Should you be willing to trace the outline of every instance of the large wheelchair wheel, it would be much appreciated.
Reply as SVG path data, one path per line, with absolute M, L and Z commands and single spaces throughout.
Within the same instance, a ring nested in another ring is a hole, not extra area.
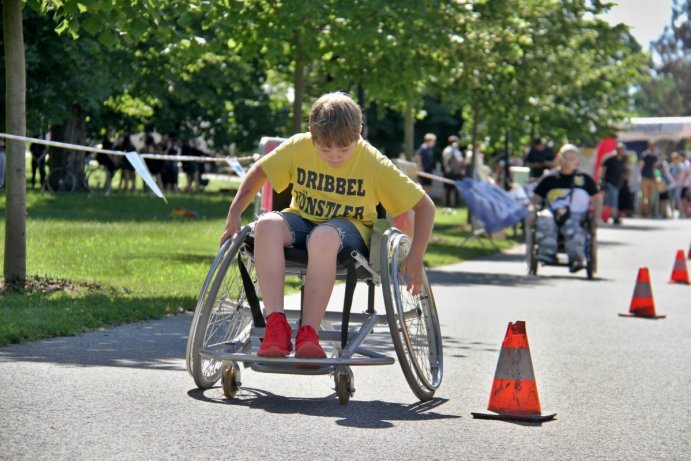
M 535 221 L 531 226 L 526 235 L 526 255 L 528 266 L 528 275 L 538 275 L 538 267 L 537 252 L 538 248 L 537 243 L 537 228 Z
M 593 227 L 592 223 L 588 223 L 585 254 L 586 256 L 586 275 L 588 279 L 593 279 L 595 274 L 597 271 L 597 245 L 596 236 Z
M 443 375 L 443 357 L 441 333 L 434 298 L 426 274 L 423 273 L 423 289 L 416 297 L 406 290 L 406 282 L 399 277 L 399 267 L 410 248 L 411 239 L 397 229 L 393 228 L 386 231 L 383 237 L 381 250 L 382 272 L 382 284 L 388 321 L 394 346 L 401 368 L 412 391 L 422 401 L 430 400 L 441 383 Z
M 203 348 L 230 342 L 244 342 L 249 340 L 252 317 L 243 285 L 238 262 L 243 262 L 249 273 L 251 279 L 256 282 L 253 262 L 243 253 L 244 241 L 251 230 L 249 226 L 245 226 L 239 234 L 222 246 L 211 267 L 200 293 L 188 337 L 186 357 L 188 370 L 198 387 L 204 389 L 212 387 L 219 379 L 225 370 L 222 361 L 201 357 L 200 352 Z

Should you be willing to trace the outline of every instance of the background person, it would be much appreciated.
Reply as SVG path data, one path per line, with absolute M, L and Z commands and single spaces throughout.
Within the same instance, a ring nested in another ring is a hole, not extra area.
M 577 169 L 580 159 L 580 151 L 575 145 L 566 144 L 560 148 L 560 169 L 543 178 L 534 189 L 533 204 L 538 207 L 544 204 L 545 208 L 537 215 L 537 228 L 538 250 L 537 259 L 552 264 L 557 262 L 558 232 L 563 235 L 565 248 L 569 261 L 569 272 L 577 272 L 585 267 L 585 247 L 586 231 L 582 225 L 588 212 L 594 213 L 599 209 L 597 185 L 591 176 Z M 593 225 L 596 225 L 597 219 L 593 218 Z
M 685 168 L 684 178 L 681 196 L 680 208 L 682 212 L 684 217 L 688 218 L 691 217 L 691 152 L 687 152 L 684 160 Z
M 177 194 L 178 190 L 178 162 L 171 160 L 165 160 L 163 166 L 161 173 L 161 178 L 163 186 L 163 191 Z M 178 156 L 178 149 L 174 136 L 163 135 L 162 146 L 163 154 L 170 156 Z
M 647 149 L 642 153 L 637 166 L 641 176 L 641 215 L 644 217 L 652 217 L 653 209 L 653 199 L 657 184 L 655 172 L 658 167 L 659 159 L 653 149 L 653 144 L 649 142 Z
M 96 153 L 96 159 L 99 164 L 108 171 L 109 175 L 106 179 L 104 190 L 105 195 L 109 195 L 112 188 L 112 182 L 116 169 L 116 162 L 110 154 L 100 153 Z M 108 127 L 102 141 L 102 149 L 107 150 L 114 150 L 115 128 Z
M 622 143 L 618 143 L 615 154 L 607 157 L 603 163 L 600 171 L 601 181 L 605 190 L 604 205 L 610 209 L 612 218 L 614 224 L 621 224 L 621 218 L 619 208 L 619 202 L 620 192 L 625 181 L 627 164 L 626 151 L 626 146 Z
M 187 178 L 186 191 L 188 193 L 201 191 L 201 174 L 203 170 L 203 164 L 198 162 L 184 161 L 182 163 L 182 168 L 185 173 Z M 199 157 L 203 156 L 203 152 L 197 148 L 194 139 L 190 139 L 185 143 L 184 143 L 181 149 L 181 156 L 194 156 Z
M 530 178 L 535 181 L 536 180 L 543 176 L 545 170 L 549 170 L 557 166 L 554 151 L 548 146 L 542 138 L 535 138 L 532 145 L 525 158 L 525 165 L 530 168 Z
M 432 133 L 428 133 L 424 135 L 424 141 L 417 150 L 415 155 L 415 159 L 418 169 L 428 174 L 432 174 L 434 170 L 436 162 L 434 156 L 434 149 L 437 137 Z M 429 193 L 431 186 L 431 179 L 424 177 L 418 177 L 418 181 L 426 192 Z
M 120 161 L 121 174 L 120 178 L 119 187 L 120 191 L 134 193 L 136 189 L 136 175 L 134 167 L 124 155 Z M 131 140 L 131 136 L 129 131 L 122 134 L 116 143 L 113 149 L 128 152 L 132 152 L 137 150 Z
M 33 143 L 30 145 L 31 161 L 31 188 L 34 189 L 36 180 L 36 172 L 39 171 L 39 189 L 44 191 L 46 176 L 46 165 L 45 161 L 47 152 L 46 146 L 42 144 Z
M 146 158 L 144 160 L 153 180 L 155 181 L 160 190 L 163 190 L 163 185 L 161 175 L 163 169 L 164 161 L 160 159 Z M 144 145 L 140 153 L 145 154 L 161 154 L 162 148 L 155 141 L 153 134 L 147 133 L 144 138 Z M 144 182 L 142 185 L 142 191 L 146 192 L 148 187 Z
M 401 274 L 407 274 L 407 288 L 416 296 L 422 287 L 423 257 L 432 231 L 435 208 L 429 196 L 390 161 L 360 136 L 362 125 L 362 111 L 349 96 L 339 92 L 324 95 L 313 104 L 309 119 L 309 132 L 294 135 L 256 163 L 245 176 L 230 207 L 221 243 L 230 238 L 241 229 L 241 214 L 253 200 L 267 179 L 278 192 L 293 184 L 290 207 L 280 212 L 266 213 L 257 220 L 255 231 L 255 264 L 267 319 L 265 337 L 258 352 L 260 356 L 286 357 L 292 349 L 291 338 L 292 330 L 283 313 L 285 270 L 284 247 L 305 248 L 310 255 L 305 280 L 302 324 L 297 332 L 295 357 L 314 358 L 326 357 L 317 334 L 335 282 L 337 253 L 346 246 L 366 253 L 373 223 L 377 216 L 376 206 L 379 202 L 393 217 L 413 208 L 415 212 L 415 230 L 410 250 L 400 268 Z
M 454 181 L 464 178 L 466 165 L 464 156 L 458 146 L 459 137 L 451 135 L 448 139 L 448 144 L 442 152 L 442 167 L 445 178 Z M 444 183 L 444 206 L 450 208 L 454 208 L 458 206 L 459 197 L 455 184 L 450 184 Z

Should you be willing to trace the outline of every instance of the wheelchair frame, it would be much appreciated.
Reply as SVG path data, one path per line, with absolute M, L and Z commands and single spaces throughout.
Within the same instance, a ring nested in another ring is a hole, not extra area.
M 395 363 L 393 358 L 365 347 L 364 343 L 375 327 L 388 324 L 396 354 L 410 388 L 421 401 L 430 400 L 441 383 L 443 375 L 443 354 L 440 329 L 433 295 L 425 273 L 421 293 L 413 297 L 405 288 L 405 283 L 399 279 L 398 266 L 409 250 L 411 239 L 394 227 L 383 230 L 387 221 L 378 221 L 374 227 L 369 260 L 357 251 L 344 251 L 339 256 L 337 278 L 346 281 L 343 313 L 326 312 L 318 336 L 332 356 L 322 359 L 260 357 L 256 353 L 264 333 L 265 322 L 259 304 L 252 252 L 254 223 L 244 227 L 241 232 L 222 246 L 213 263 L 200 292 L 188 339 L 186 358 L 188 370 L 199 388 L 208 389 L 221 379 L 225 397 L 232 399 L 241 386 L 241 364 L 258 372 L 319 375 L 333 373 L 336 391 L 340 404 L 346 404 L 355 391 L 352 366 L 387 365 Z M 303 289 L 307 265 L 306 250 L 286 250 L 286 274 L 300 277 Z M 350 314 L 353 293 L 358 280 L 368 285 L 368 306 L 363 314 Z M 382 285 L 387 316 L 377 314 L 374 307 L 375 285 Z M 301 310 L 285 310 L 287 319 L 295 326 L 299 323 L 304 295 L 301 288 Z M 358 330 L 349 330 L 350 321 L 361 324 Z M 340 330 L 334 327 L 340 322 Z
M 582 225 L 586 230 L 585 252 L 586 262 L 586 275 L 587 279 L 592 280 L 597 272 L 597 243 L 593 219 L 590 214 L 586 214 L 584 221 Z M 537 223 L 538 217 L 537 214 L 526 236 L 526 251 L 528 270 L 529 275 L 538 275 L 538 270 L 539 264 L 547 266 L 568 266 L 568 262 L 562 261 L 555 263 L 547 263 L 537 259 L 538 246 L 537 239 Z M 565 252 L 563 236 L 559 230 L 558 235 L 557 257 Z

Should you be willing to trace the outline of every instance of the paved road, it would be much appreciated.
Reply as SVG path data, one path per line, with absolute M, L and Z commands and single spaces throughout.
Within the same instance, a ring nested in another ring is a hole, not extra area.
M 596 281 L 586 281 L 583 275 L 570 275 L 565 268 L 545 268 L 537 279 L 526 276 L 520 248 L 504 254 L 431 271 L 445 342 L 446 379 L 433 402 L 417 403 L 397 365 L 355 368 L 356 395 L 346 407 L 339 406 L 329 377 L 261 374 L 247 370 L 243 375 L 243 389 L 234 401 L 225 401 L 219 388 L 199 392 L 185 370 L 184 357 L 189 314 L 96 332 L 73 338 L 59 338 L 0 349 L 0 459 L 504 459 L 691 459 L 691 287 L 667 284 L 676 249 L 687 249 L 691 238 L 691 223 L 629 220 L 624 227 L 600 229 L 601 268 Z M 485 410 L 501 343 L 508 321 L 525 320 L 543 411 L 557 411 L 557 419 L 543 425 L 475 420 L 469 412 Z M 649 266 L 657 310 L 669 316 L 662 320 L 626 319 L 616 315 L 628 310 L 639 266 Z

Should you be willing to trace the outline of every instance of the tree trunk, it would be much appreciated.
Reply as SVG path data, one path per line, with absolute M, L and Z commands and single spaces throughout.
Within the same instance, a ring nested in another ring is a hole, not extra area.
M 414 105 L 412 100 L 407 101 L 404 116 L 404 152 L 407 159 L 410 160 L 413 158 L 414 150 Z
M 8 140 L 6 152 L 6 201 L 5 222 L 4 277 L 7 282 L 14 282 L 23 287 L 26 277 L 26 185 L 25 162 L 25 146 L 23 142 Z M 8 133 L 20 136 L 26 136 L 26 78 L 21 0 L 3 0 L 3 33 L 6 76 L 6 129 Z
M 359 81 L 357 87 L 358 99 L 358 103 L 362 110 L 363 124 L 362 130 L 361 134 L 364 139 L 367 139 L 368 135 L 368 131 L 366 111 L 366 94 L 364 86 L 362 82 L 363 81 Z
M 61 168 L 65 176 L 70 172 L 76 180 L 76 186 L 75 191 L 84 191 L 85 159 L 85 152 L 51 147 L 49 151 L 50 154 L 48 164 L 51 171 L 57 168 Z M 51 140 L 82 145 L 86 143 L 86 114 L 82 107 L 76 104 L 71 107 L 71 117 L 62 124 L 51 127 Z
M 305 59 L 303 49 L 298 41 L 296 51 L 295 64 L 293 84 L 294 84 L 293 120 L 293 134 L 302 132 L 302 105 L 304 97 L 305 75 Z

